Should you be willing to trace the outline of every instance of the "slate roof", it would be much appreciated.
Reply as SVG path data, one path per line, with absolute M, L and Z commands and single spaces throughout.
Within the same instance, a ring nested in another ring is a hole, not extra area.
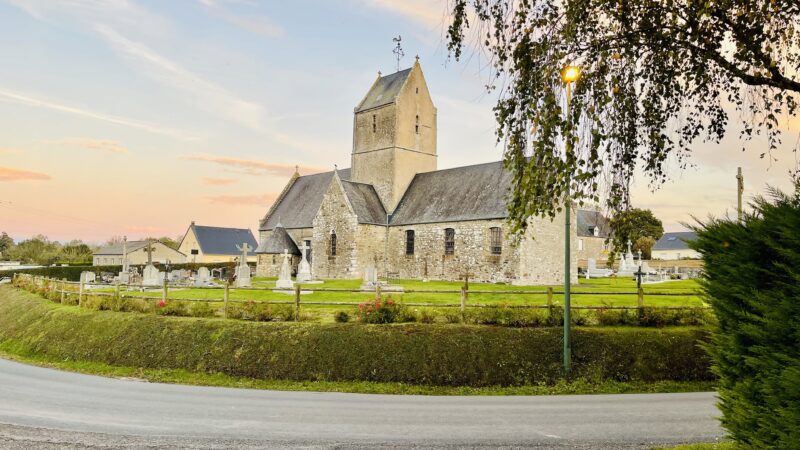
M 343 180 L 342 185 L 347 196 L 358 218 L 358 223 L 385 225 L 387 219 L 386 212 L 378 195 L 373 186 L 369 184 L 353 182 Z
M 300 255 L 301 253 L 294 241 L 282 225 L 278 224 L 261 243 L 255 253 L 278 254 L 283 254 L 284 250 L 288 250 L 289 254 Z
M 399 93 L 410 73 L 413 68 L 408 68 L 379 78 L 359 105 L 355 108 L 355 112 L 359 112 L 388 104 L 393 102 Z
M 581 237 L 590 237 L 609 238 L 611 231 L 607 218 L 599 211 L 579 209 L 576 214 L 577 218 L 577 235 Z M 599 229 L 597 237 L 594 233 L 594 227 Z
M 511 174 L 505 169 L 502 161 L 416 174 L 391 219 L 391 225 L 406 225 L 427 223 L 506 218 L 508 214 L 507 207 L 507 197 L 511 183 Z
M 651 250 L 682 250 L 689 249 L 687 241 L 692 241 L 697 239 L 697 236 L 695 232 L 670 232 L 664 234 L 656 243 Z
M 280 223 L 287 229 L 311 228 L 313 219 L 318 211 L 325 193 L 333 177 L 333 171 L 298 177 L 280 202 L 266 219 L 261 222 L 260 231 L 271 230 Z M 350 176 L 350 169 L 340 169 L 338 174 L 342 180 L 348 180 Z
M 193 230 L 201 250 L 204 254 L 225 255 L 240 255 L 241 253 L 236 246 L 240 246 L 245 242 L 255 250 L 258 245 L 258 243 L 249 229 L 245 229 L 203 226 L 192 224 L 190 228 Z M 247 254 L 252 257 L 256 253 L 252 251 Z
M 93 255 L 123 255 L 123 243 L 107 246 L 102 247 L 93 253 Z M 131 252 L 142 248 L 146 246 L 148 241 L 144 240 L 140 241 L 127 241 L 127 252 Z

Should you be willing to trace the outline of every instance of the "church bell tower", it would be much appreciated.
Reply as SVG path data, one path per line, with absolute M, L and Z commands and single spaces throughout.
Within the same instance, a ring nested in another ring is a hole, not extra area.
M 370 90 L 354 111 L 354 121 L 351 181 L 370 184 L 374 186 L 388 213 L 393 213 L 415 174 L 437 170 L 436 142 L 437 138 L 437 113 L 429 93 L 418 59 L 412 67 L 386 76 L 378 75 Z

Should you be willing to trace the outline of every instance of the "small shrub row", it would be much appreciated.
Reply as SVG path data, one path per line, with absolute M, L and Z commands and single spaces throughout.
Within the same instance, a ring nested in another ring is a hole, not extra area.
M 228 306 L 228 318 L 251 321 L 265 322 L 274 321 L 290 321 L 296 319 L 295 309 L 290 305 L 275 305 L 256 302 L 252 301 L 239 304 L 235 303 Z

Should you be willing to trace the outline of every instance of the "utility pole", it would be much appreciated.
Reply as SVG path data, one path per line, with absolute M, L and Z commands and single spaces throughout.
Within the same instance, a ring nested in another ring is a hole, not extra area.
M 742 168 L 738 166 L 737 177 L 736 175 L 737 181 L 737 196 L 738 204 L 737 208 L 738 218 L 739 223 L 743 223 L 743 199 L 744 183 L 743 179 Z

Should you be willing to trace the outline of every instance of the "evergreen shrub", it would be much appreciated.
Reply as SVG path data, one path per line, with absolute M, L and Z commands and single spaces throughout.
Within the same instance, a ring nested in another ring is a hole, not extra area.
M 719 393 L 722 423 L 735 441 L 749 448 L 800 448 L 800 193 L 799 185 L 797 193 L 791 197 L 774 191 L 771 199 L 758 198 L 753 204 L 754 212 L 745 216 L 743 223 L 727 219 L 710 221 L 697 227 L 698 239 L 690 245 L 704 256 L 703 290 L 715 313 L 717 320 L 708 349 L 714 360 L 713 369 L 720 378 Z

